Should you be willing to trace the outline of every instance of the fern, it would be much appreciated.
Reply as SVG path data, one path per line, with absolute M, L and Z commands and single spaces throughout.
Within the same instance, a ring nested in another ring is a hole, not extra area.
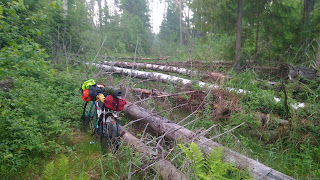
M 179 145 L 180 148 L 186 153 L 186 157 L 191 161 L 194 166 L 194 170 L 196 174 L 200 177 L 204 177 L 206 176 L 204 171 L 203 170 L 205 166 L 205 163 L 203 154 L 200 150 L 198 146 L 193 142 L 190 144 L 190 148 L 188 148 L 180 144 Z
M 222 158 L 223 156 L 223 149 L 222 147 L 213 149 L 213 150 L 205 159 L 203 154 L 195 143 L 192 142 L 189 146 L 191 146 L 188 148 L 180 144 L 179 145 L 180 148 L 185 152 L 186 156 L 187 159 L 190 160 L 193 166 L 196 176 L 201 179 L 217 179 L 221 180 L 230 179 L 252 179 L 249 172 L 247 171 L 243 171 L 236 168 L 233 164 L 229 163 L 223 162 Z
M 57 179 L 63 180 L 67 179 L 68 169 L 68 162 L 69 162 L 66 156 L 62 154 L 58 160 L 56 164 L 56 175 Z
M 43 177 L 44 180 L 51 180 L 53 179 L 54 169 L 54 161 L 51 161 L 50 163 L 46 165 Z
M 52 161 L 46 165 L 45 170 L 43 174 L 42 178 L 46 180 L 64 180 L 68 179 L 69 172 L 68 171 L 69 166 L 69 161 L 67 157 L 65 155 L 61 154 L 59 158 L 56 161 Z M 85 172 L 83 172 L 75 179 L 82 180 L 86 180 L 89 178 L 85 177 Z

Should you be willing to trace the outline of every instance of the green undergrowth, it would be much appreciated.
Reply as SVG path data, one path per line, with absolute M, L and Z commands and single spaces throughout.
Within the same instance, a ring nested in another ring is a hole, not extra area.
M 11 76 L 14 81 L 14 87 L 7 93 L 0 91 L 2 97 L 0 101 L 1 107 L 1 120 L 0 129 L 1 149 L 0 153 L 2 158 L 1 169 L 1 173 L 2 177 L 6 177 L 19 176 L 20 173 L 26 173 L 21 170 L 27 167 L 32 167 L 40 162 L 43 157 L 53 153 L 54 154 L 60 152 L 64 147 L 65 139 L 69 139 L 70 125 L 79 119 L 81 108 L 78 104 L 81 102 L 78 93 L 78 80 L 72 75 L 64 73 L 58 73 L 52 68 L 46 76 L 42 76 L 41 80 L 32 77 L 24 76 Z
M 127 178 L 129 172 L 130 166 L 130 161 L 136 165 L 132 165 L 131 173 L 136 170 L 136 166 L 141 166 L 142 164 L 140 159 L 141 155 L 138 153 L 134 152 L 134 150 L 128 146 L 122 145 L 116 154 L 108 153 L 106 155 L 102 155 L 99 140 L 93 144 L 89 142 L 94 142 L 94 138 L 76 130 L 73 134 L 73 140 L 68 149 L 62 153 L 58 154 L 51 160 L 46 162 L 45 166 L 43 167 L 43 171 L 40 175 L 42 179 L 50 180 L 57 179 L 77 179 L 81 180 L 94 179 L 113 179 L 117 180 L 123 178 Z M 144 172 L 139 172 L 132 176 L 132 179 L 149 179 L 146 177 L 151 177 L 149 171 Z
M 248 170 L 240 170 L 235 167 L 232 163 L 228 163 L 223 161 L 223 147 L 213 149 L 211 153 L 207 155 L 203 154 L 200 149 L 195 143 L 190 143 L 189 147 L 179 144 L 179 146 L 183 151 L 185 153 L 185 157 L 189 160 L 189 164 L 184 168 L 192 172 L 197 176 L 190 179 L 219 179 L 223 180 L 230 179 L 235 179 L 252 180 L 251 176 Z M 180 159 L 180 161 L 185 161 L 184 159 Z
M 232 114 L 229 120 L 225 121 L 215 121 L 221 123 L 227 130 L 243 122 L 247 124 L 232 133 L 241 141 L 244 152 L 254 159 L 258 159 L 262 163 L 288 175 L 298 179 L 317 179 L 319 176 L 320 161 L 319 157 L 319 141 L 320 137 L 319 130 L 319 109 L 320 105 L 319 100 L 319 85 L 315 86 L 315 82 L 310 81 L 303 84 L 299 82 L 287 82 L 285 85 L 287 96 L 288 112 L 285 108 L 285 95 L 282 89 L 276 87 L 272 90 L 265 90 L 260 88 L 258 83 L 255 81 L 257 77 L 250 71 L 231 76 L 231 81 L 227 83 L 227 86 L 241 88 L 250 91 L 244 95 L 238 95 L 239 99 L 239 103 L 243 109 Z M 285 125 L 278 125 L 275 119 L 286 119 L 289 123 Z M 293 105 L 298 104 L 298 102 L 304 102 L 306 107 L 296 109 Z M 268 118 L 264 120 L 259 118 L 258 113 L 266 114 Z M 222 140 L 227 139 L 229 135 L 225 135 Z M 275 101 L 275 97 L 280 98 L 279 102 Z M 220 127 L 219 132 L 225 131 Z M 232 146 L 236 143 L 227 144 Z
M 217 123 L 216 131 L 212 130 L 205 135 L 211 137 L 224 132 L 244 122 L 247 123 L 225 135 L 213 139 L 225 146 L 256 160 L 283 173 L 298 179 L 317 179 L 319 176 L 320 161 L 319 156 L 319 115 L 319 89 L 311 82 L 303 86 L 305 90 L 297 93 L 292 82 L 285 85 L 288 97 L 287 102 L 289 106 L 289 113 L 285 110 L 284 99 L 285 95 L 281 89 L 269 90 L 261 89 L 260 84 L 255 82 L 256 76 L 250 72 L 245 72 L 237 75 L 236 79 L 226 84 L 225 86 L 245 89 L 249 93 L 243 94 L 234 93 L 238 98 L 241 109 L 232 113 L 229 118 L 213 119 L 212 115 L 215 110 L 209 105 L 181 124 L 183 125 L 198 118 L 195 122 L 185 127 L 193 131 L 200 132 Z M 148 100 L 140 105 L 157 112 L 168 109 L 175 106 L 175 101 L 169 98 L 160 100 Z M 192 112 L 186 112 L 181 109 L 166 111 L 159 115 L 178 122 Z M 292 105 L 299 102 L 306 102 L 306 107 L 295 109 Z M 285 125 L 279 125 L 275 119 L 284 119 L 290 122 Z M 268 119 L 264 122 L 258 115 L 259 113 L 267 115 Z M 155 87 L 155 83 L 151 83 L 146 86 L 142 84 L 138 87 Z M 172 87 L 167 88 L 173 92 L 178 90 Z M 207 102 L 215 101 L 209 96 Z M 279 102 L 275 101 L 275 97 L 280 98 Z

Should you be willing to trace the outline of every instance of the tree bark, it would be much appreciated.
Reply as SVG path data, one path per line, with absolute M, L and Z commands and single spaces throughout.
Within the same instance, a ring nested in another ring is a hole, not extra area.
M 136 92 L 140 94 L 142 99 L 145 98 L 149 97 L 150 96 L 168 96 L 171 95 L 165 92 L 158 91 L 153 89 L 152 90 L 137 88 L 130 88 L 130 91 Z
M 254 56 L 254 60 L 255 62 L 255 57 L 256 59 L 258 53 L 258 49 L 259 35 L 259 28 L 260 24 L 259 15 L 258 16 L 258 20 L 256 30 L 256 34 L 255 47 Z
M 319 30 L 319 34 L 318 45 L 317 52 L 316 61 L 316 65 L 319 66 L 320 66 L 320 32 Z
M 118 59 L 130 59 L 134 60 L 132 59 L 139 60 L 166 60 L 170 57 L 166 56 L 168 57 L 153 58 L 149 58 L 137 57 L 121 57 Z
M 136 77 L 142 79 L 149 79 L 162 82 L 169 83 L 167 82 L 175 84 L 180 83 L 187 86 L 191 86 L 192 82 L 191 80 L 174 76 L 169 75 L 161 73 L 153 72 L 147 72 L 129 69 L 124 68 L 114 67 L 106 65 L 97 65 L 97 67 L 99 67 L 109 72 L 117 73 L 127 75 L 132 77 Z M 197 81 L 195 82 L 199 85 L 197 86 L 208 89 L 215 88 L 219 88 L 217 85 L 213 84 L 212 85 L 201 81 Z
M 297 79 L 299 76 L 305 79 L 312 80 L 320 81 L 319 76 L 316 69 L 305 67 L 300 66 L 296 66 L 288 64 L 284 64 L 280 66 L 279 70 L 279 74 L 282 79 L 288 79 L 292 80 L 293 79 Z
M 93 27 L 95 27 L 95 20 L 94 22 L 95 11 L 94 13 L 95 0 L 90 0 L 90 4 L 91 16 L 91 22 Z
M 180 15 L 180 44 L 182 47 L 183 43 L 182 30 L 182 7 L 183 9 L 182 4 L 182 0 L 180 0 L 180 7 L 179 5 L 180 9 L 180 13 L 179 11 Z
M 99 11 L 99 26 L 101 29 L 102 25 L 102 9 L 101 0 L 97 0 Z
M 161 160 L 156 161 L 154 165 L 155 167 L 159 172 L 162 178 L 166 180 L 184 180 L 188 179 L 183 173 L 176 169 L 176 167 L 172 165 L 169 161 L 164 159 L 159 159 Z M 122 127 L 121 126 L 119 127 L 121 136 L 120 139 L 138 152 L 148 154 L 151 156 L 159 156 L 152 149 L 152 148 L 148 146 L 135 137 Z
M 222 145 L 215 142 L 202 136 L 197 137 L 195 133 L 169 120 L 159 116 L 155 115 L 151 112 L 143 108 L 128 102 L 124 110 L 125 113 L 129 115 L 133 119 L 137 119 L 144 118 L 140 121 L 143 123 L 148 123 L 151 128 L 161 135 L 166 133 L 166 137 L 175 140 L 181 140 L 187 142 L 194 142 L 206 153 L 211 153 L 213 149 L 218 147 L 222 147 Z M 277 179 L 286 180 L 292 180 L 294 179 L 282 173 L 264 165 L 256 161 L 227 148 L 224 148 L 224 161 L 234 163 L 238 168 L 243 169 L 248 168 L 253 178 L 256 179 L 279 180 Z
M 243 0 L 238 0 L 238 4 L 237 17 L 237 25 L 236 42 L 236 46 L 235 59 L 235 63 L 233 67 L 236 72 L 239 72 L 240 70 L 240 62 L 241 50 L 240 52 L 241 46 L 241 35 L 242 19 L 242 14 L 243 4 Z
M 316 0 L 304 0 L 304 4 L 303 15 L 302 24 L 308 23 L 310 20 L 311 19 L 314 8 L 314 7 Z
M 181 74 L 185 75 L 189 75 L 191 74 L 191 70 L 183 68 L 180 68 L 172 66 L 165 66 L 153 64 L 141 63 L 126 62 L 112 61 L 104 61 L 103 64 L 113 66 L 123 67 L 128 68 L 132 68 L 132 67 L 140 69 L 147 68 L 145 69 L 150 69 L 158 71 L 172 72 Z M 195 74 L 198 73 L 194 71 L 193 73 Z
M 68 0 L 63 0 L 62 9 L 63 7 L 64 13 L 64 17 L 66 18 L 68 14 Z
M 99 65 L 101 64 L 97 65 L 96 66 L 110 72 L 122 74 L 133 77 L 143 79 L 148 79 L 156 81 L 158 81 L 166 83 L 171 83 L 175 84 L 180 83 L 186 86 L 192 87 L 192 84 L 197 83 L 198 86 L 206 90 L 214 89 L 218 89 L 220 88 L 217 84 L 213 84 L 207 83 L 200 81 L 192 81 L 188 79 L 178 77 L 156 72 L 147 72 L 129 69 L 124 68 L 114 67 L 106 65 Z M 250 91 L 247 91 L 242 89 L 238 89 L 227 87 L 223 88 L 230 92 L 234 92 L 238 94 L 243 94 L 250 93 Z M 304 102 L 303 104 L 302 102 L 303 106 L 304 108 Z M 94 62 L 93 65 L 95 65 Z

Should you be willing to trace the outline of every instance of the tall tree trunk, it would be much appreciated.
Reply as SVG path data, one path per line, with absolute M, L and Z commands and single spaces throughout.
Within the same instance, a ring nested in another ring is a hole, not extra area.
M 187 23 L 186 32 L 188 40 L 189 40 L 190 36 L 190 8 L 188 8 L 187 19 Z M 190 1 L 192 0 L 189 0 L 189 5 L 191 2 Z
M 183 44 L 182 29 L 182 0 L 180 0 L 180 43 L 181 47 Z
M 62 9 L 63 7 L 64 13 L 64 17 L 67 17 L 68 13 L 68 0 L 63 0 Z
M 210 25 L 211 23 L 210 28 L 210 61 L 213 61 L 212 48 L 213 34 L 212 36 L 213 30 L 213 21 L 212 23 L 213 19 L 212 14 L 213 13 L 211 9 L 211 14 L 210 18 L 211 22 Z
M 240 57 L 241 41 L 241 34 L 242 18 L 243 1 L 244 0 L 238 0 L 238 4 L 237 17 L 237 26 L 236 41 L 236 45 L 235 62 L 234 67 L 233 67 L 236 72 L 239 72 L 240 70 Z
M 256 30 L 256 37 L 255 46 L 254 57 L 254 61 L 256 61 L 257 53 L 258 53 L 258 49 L 259 35 L 259 28 L 260 22 L 258 18 L 258 20 Z M 259 18 L 259 15 L 258 16 Z
M 101 29 L 102 25 L 102 9 L 101 0 L 97 0 L 98 4 L 99 12 L 99 26 Z
M 95 27 L 95 20 L 94 22 L 95 11 L 94 13 L 95 0 L 91 0 L 90 3 L 91 19 L 92 17 L 91 22 L 93 27 Z
M 308 23 L 312 16 L 312 14 L 314 9 L 315 1 L 317 0 L 304 0 L 304 4 L 303 15 L 302 24 Z
M 318 47 L 316 59 L 316 65 L 319 66 L 320 66 L 320 30 L 319 32 L 319 36 L 318 43 Z

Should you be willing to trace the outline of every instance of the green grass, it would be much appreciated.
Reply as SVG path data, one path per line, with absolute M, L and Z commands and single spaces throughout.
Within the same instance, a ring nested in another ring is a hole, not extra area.
M 139 153 L 135 153 L 133 149 L 123 144 L 116 154 L 108 153 L 103 157 L 99 141 L 93 144 L 89 142 L 94 140 L 94 138 L 75 128 L 71 134 L 72 138 L 71 141 L 67 142 L 64 150 L 48 159 L 42 160 L 43 165 L 34 166 L 24 178 L 45 179 L 113 179 L 117 180 L 128 175 L 129 171 L 130 162 L 134 162 L 138 166 L 142 165 L 140 159 L 141 155 Z M 148 169 L 146 172 L 139 172 L 132 176 L 132 179 L 148 179 L 152 176 Z M 132 167 L 131 172 L 137 168 L 138 167 Z M 42 169 L 39 171 L 36 169 Z

